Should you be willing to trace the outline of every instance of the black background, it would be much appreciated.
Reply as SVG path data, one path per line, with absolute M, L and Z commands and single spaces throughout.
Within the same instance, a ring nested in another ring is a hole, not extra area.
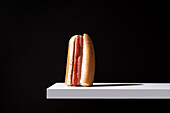
M 88 107 L 82 111 L 85 112 L 93 108 L 96 110 L 104 111 L 112 109 L 118 109 L 119 106 L 125 107 L 127 111 L 134 110 L 133 106 L 151 108 L 148 106 L 155 105 L 152 109 L 159 108 L 161 104 L 163 109 L 166 108 L 165 104 L 167 100 L 139 100 L 138 102 L 135 100 L 46 100 L 46 88 L 57 82 L 64 82 L 66 61 L 68 42 L 72 35 L 86 33 L 90 35 L 94 43 L 96 58 L 96 69 L 94 82 L 144 82 L 148 82 L 169 83 L 170 67 L 169 43 L 168 38 L 170 37 L 169 30 L 169 7 L 167 2 L 139 2 L 135 1 L 131 2 L 97 2 L 85 1 L 80 3 L 78 2 L 66 2 L 62 1 L 54 2 L 17 2 L 11 1 L 7 2 L 1 3 L 1 30 L 2 54 L 3 58 L 2 61 L 3 67 L 2 76 L 2 95 L 1 99 L 3 103 L 3 112 L 18 112 L 16 113 L 36 112 L 45 113 L 70 111 L 74 106 L 78 112 L 86 106 Z

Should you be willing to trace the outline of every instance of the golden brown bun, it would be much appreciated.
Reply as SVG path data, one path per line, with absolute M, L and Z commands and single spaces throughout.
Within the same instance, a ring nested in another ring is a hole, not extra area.
M 73 66 L 73 58 L 74 60 L 73 56 L 74 48 L 74 43 L 76 36 L 74 36 L 69 40 L 68 47 L 67 61 L 66 69 L 65 82 L 65 84 L 69 85 L 73 85 L 71 83 L 71 78 Z
M 84 44 L 83 47 L 83 52 L 82 65 L 82 69 L 80 83 L 83 86 L 89 86 L 93 85 L 94 76 L 95 70 L 95 55 L 93 43 L 90 37 L 86 34 L 84 34 L 83 37 L 84 41 L 83 39 L 84 42 L 82 43 Z
M 85 86 L 89 86 L 93 85 L 94 76 L 95 70 L 95 53 L 93 43 L 90 37 L 86 34 L 84 34 L 83 37 L 83 52 L 82 65 L 81 74 L 80 85 Z M 66 68 L 65 83 L 65 84 L 69 85 L 73 85 L 71 83 L 71 78 L 73 63 L 74 55 L 73 57 L 74 45 L 75 37 L 77 36 L 73 36 L 70 40 L 68 46 L 67 64 Z

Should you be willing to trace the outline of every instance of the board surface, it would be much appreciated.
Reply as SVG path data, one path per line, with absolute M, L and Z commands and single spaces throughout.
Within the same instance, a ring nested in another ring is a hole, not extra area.
M 80 86 L 78 87 L 68 86 L 63 83 L 56 83 L 48 88 L 47 89 L 47 99 L 143 99 L 160 99 L 170 99 L 170 84 L 168 83 L 94 83 L 93 86 L 89 87 L 84 87 Z

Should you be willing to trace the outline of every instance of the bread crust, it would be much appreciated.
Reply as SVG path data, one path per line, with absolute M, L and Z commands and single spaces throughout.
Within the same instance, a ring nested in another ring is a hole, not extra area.
M 91 39 L 88 35 L 84 33 L 83 36 L 83 54 L 81 70 L 81 74 L 80 85 L 85 86 L 89 86 L 93 85 L 94 76 L 95 72 L 95 53 L 93 43 Z M 71 79 L 73 72 L 74 53 L 74 42 L 77 35 L 73 36 L 69 41 L 68 48 L 67 63 L 66 67 L 65 84 L 68 85 L 72 85 Z
M 89 86 L 93 85 L 94 76 L 95 72 L 95 55 L 94 46 L 92 41 L 90 37 L 86 34 L 84 34 L 83 37 L 84 41 L 83 39 L 84 42 L 82 43 L 84 43 L 83 48 L 83 52 L 82 65 L 82 69 L 80 83 L 83 86 Z
M 76 35 L 72 37 L 71 37 L 70 41 L 69 39 L 68 48 L 67 61 L 66 68 L 65 83 L 65 84 L 70 85 L 72 85 L 71 79 L 73 71 L 73 67 L 74 57 L 74 47 L 75 45 L 74 44 L 76 36 Z

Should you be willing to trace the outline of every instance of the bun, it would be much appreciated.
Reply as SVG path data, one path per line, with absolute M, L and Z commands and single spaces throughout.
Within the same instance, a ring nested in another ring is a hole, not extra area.
M 95 55 L 93 43 L 90 37 L 86 34 L 83 35 L 84 42 L 83 45 L 84 43 L 83 52 L 82 65 L 82 69 L 80 83 L 83 86 L 91 86 L 93 84 L 95 69 Z
M 87 34 L 83 34 L 83 51 L 81 71 L 80 85 L 85 86 L 89 86 L 93 85 L 95 70 L 95 53 L 93 43 L 91 39 Z M 70 85 L 72 85 L 72 79 L 74 58 L 75 39 L 77 35 L 74 36 L 69 40 L 68 47 L 67 64 L 66 67 L 65 84 Z
M 72 85 L 71 80 L 71 76 L 73 73 L 73 61 L 74 57 L 73 59 L 74 51 L 74 44 L 76 36 L 72 36 L 74 37 L 71 37 L 70 41 L 69 39 L 68 48 L 67 60 L 66 71 L 65 80 L 65 84 L 70 85 Z

